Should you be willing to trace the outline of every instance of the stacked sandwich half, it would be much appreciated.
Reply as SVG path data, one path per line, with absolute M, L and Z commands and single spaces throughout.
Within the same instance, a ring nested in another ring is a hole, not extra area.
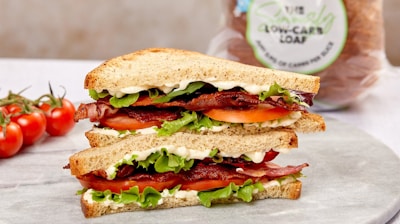
M 316 132 L 325 130 L 325 124 L 322 117 L 307 111 L 319 89 L 319 78 L 246 65 L 189 51 L 153 48 L 143 50 L 108 60 L 86 75 L 84 86 L 95 101 L 80 105 L 75 116 L 76 121 L 88 118 L 93 124 L 93 128 L 85 133 L 91 147 L 76 153 L 69 158 L 69 170 L 80 182 L 84 189 L 80 191 L 82 210 L 87 218 L 113 213 L 146 209 L 168 208 L 197 205 L 209 207 L 215 203 L 249 202 L 256 199 L 275 198 L 297 199 L 301 194 L 301 170 L 309 165 L 305 163 L 283 166 L 273 163 L 273 159 L 281 152 L 285 153 L 298 146 L 297 132 Z

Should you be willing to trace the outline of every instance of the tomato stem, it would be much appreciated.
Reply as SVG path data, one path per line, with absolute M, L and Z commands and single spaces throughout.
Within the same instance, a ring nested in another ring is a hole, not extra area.
M 34 105 L 37 106 L 38 106 L 42 103 L 40 102 L 45 102 L 49 104 L 51 108 L 52 109 L 57 108 L 61 108 L 62 106 L 62 101 L 66 94 L 66 90 L 65 87 L 61 86 L 64 90 L 64 92 L 62 96 L 60 97 L 56 97 L 55 98 L 54 93 L 51 85 L 49 81 L 49 94 L 44 94 L 34 101 Z M 48 98 L 46 101 L 42 99 L 47 98 Z
M 5 139 L 6 135 L 6 130 L 7 126 L 10 122 L 10 116 L 5 114 L 2 114 L 4 113 L 0 111 L 0 125 L 2 128 L 3 136 Z

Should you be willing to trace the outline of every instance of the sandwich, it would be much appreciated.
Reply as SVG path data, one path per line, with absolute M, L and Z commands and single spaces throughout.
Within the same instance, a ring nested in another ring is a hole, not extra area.
M 307 111 L 319 89 L 319 77 L 298 74 L 247 65 L 190 51 L 165 48 L 150 48 L 108 60 L 86 75 L 84 86 L 95 101 L 79 105 L 75 117 L 76 122 L 87 118 L 94 126 L 85 133 L 91 147 L 70 156 L 68 167 L 84 188 L 80 191 L 82 209 L 85 217 L 93 217 L 107 214 L 139 210 L 201 205 L 208 207 L 215 203 L 250 202 L 257 199 L 274 198 L 296 199 L 300 197 L 302 169 L 308 167 L 307 163 L 281 166 L 271 162 L 280 153 L 286 153 L 299 146 L 296 131 L 305 133 L 325 131 L 324 117 Z

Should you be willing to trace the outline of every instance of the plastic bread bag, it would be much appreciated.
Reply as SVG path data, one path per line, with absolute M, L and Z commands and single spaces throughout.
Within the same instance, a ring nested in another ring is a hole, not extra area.
M 313 108 L 317 110 L 335 110 L 347 107 L 367 94 L 369 89 L 375 84 L 381 74 L 383 65 L 387 63 L 384 48 L 384 37 L 382 7 L 382 0 L 367 0 L 363 1 L 339 0 L 322 1 L 314 0 L 222 0 L 224 17 L 223 28 L 210 42 L 207 54 L 253 65 L 260 66 L 312 75 L 320 76 L 321 84 L 319 92 L 316 96 Z

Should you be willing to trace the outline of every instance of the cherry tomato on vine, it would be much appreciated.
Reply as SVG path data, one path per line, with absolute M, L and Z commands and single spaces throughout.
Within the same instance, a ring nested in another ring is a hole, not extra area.
M 11 157 L 17 153 L 21 149 L 23 142 L 23 136 L 22 131 L 18 124 L 12 121 L 7 124 L 4 124 L 0 126 L 0 158 L 6 158 Z M 5 131 L 2 129 L 5 128 Z
M 54 136 L 61 136 L 67 134 L 75 126 L 74 115 L 75 111 L 75 107 L 72 102 L 64 98 L 62 98 L 62 107 L 54 107 L 49 103 L 44 103 L 40 105 L 40 110 L 44 111 L 47 121 L 46 131 L 49 135 Z
M 23 105 L 15 104 L 11 104 L 6 107 L 9 112 L 11 116 L 11 120 L 19 125 L 22 131 L 23 135 L 23 145 L 31 145 L 38 141 L 44 134 L 46 130 L 46 117 L 42 111 L 35 107 L 31 106 L 26 110 L 24 111 Z

